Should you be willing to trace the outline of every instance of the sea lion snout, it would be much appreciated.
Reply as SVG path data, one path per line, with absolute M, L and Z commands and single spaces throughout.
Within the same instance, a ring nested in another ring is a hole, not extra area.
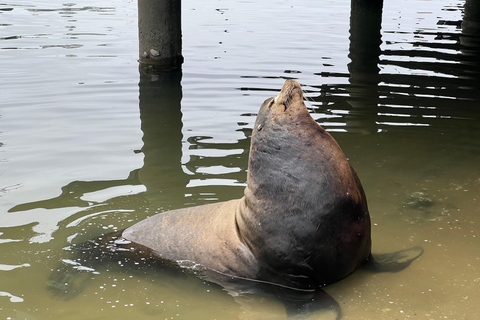
M 284 84 L 282 88 L 280 93 L 274 98 L 274 103 L 285 106 L 285 110 L 287 109 L 292 101 L 296 99 L 303 101 L 303 92 L 301 87 L 299 83 L 295 80 L 287 80 Z

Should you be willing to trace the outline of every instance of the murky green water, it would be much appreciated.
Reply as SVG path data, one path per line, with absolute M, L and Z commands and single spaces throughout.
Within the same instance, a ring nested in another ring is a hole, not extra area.
M 358 173 L 366 191 L 372 218 L 373 252 L 389 252 L 421 244 L 426 253 L 403 272 L 392 274 L 371 274 L 360 271 L 325 290 L 340 303 L 345 319 L 475 319 L 479 317 L 480 253 L 480 131 L 477 124 L 480 119 L 480 9 L 476 1 L 413 0 L 385 1 L 382 17 L 344 0 L 324 2 L 313 7 L 309 1 L 183 1 L 183 40 L 185 63 L 181 73 L 155 76 L 138 73 L 136 1 L 112 0 L 105 2 L 70 3 L 42 1 L 0 4 L 0 319 L 285 319 L 285 309 L 278 301 L 259 299 L 240 305 L 224 291 L 187 275 L 137 271 L 115 266 L 93 275 L 77 298 L 66 301 L 47 290 L 47 279 L 60 260 L 71 258 L 68 246 L 128 226 L 156 212 L 241 197 L 246 180 L 249 138 L 257 110 L 264 99 L 277 93 L 286 78 L 297 78 L 304 86 L 313 117 L 336 138 Z

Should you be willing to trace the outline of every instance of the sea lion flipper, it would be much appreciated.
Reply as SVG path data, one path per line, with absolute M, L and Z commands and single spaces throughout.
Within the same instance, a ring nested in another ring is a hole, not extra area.
M 417 246 L 410 248 L 391 253 L 377 254 L 373 255 L 372 262 L 368 265 L 372 271 L 379 272 L 397 272 L 402 270 L 408 267 L 411 263 L 422 255 L 424 251 L 423 247 Z
M 79 268 L 79 264 L 72 260 L 67 263 L 64 262 L 52 273 L 47 282 L 47 289 L 51 291 L 55 297 L 65 300 L 70 300 L 76 297 L 83 291 L 91 277 L 88 276 L 93 273 L 85 268 Z
M 51 291 L 55 296 L 64 300 L 70 300 L 76 297 L 82 292 L 93 275 L 99 274 L 97 268 L 107 261 L 114 261 L 122 258 L 113 249 L 112 242 L 120 236 L 119 232 L 115 232 L 93 240 L 89 240 L 83 243 L 70 245 L 68 251 L 72 252 L 70 259 L 62 259 L 48 279 L 47 284 L 47 289 Z

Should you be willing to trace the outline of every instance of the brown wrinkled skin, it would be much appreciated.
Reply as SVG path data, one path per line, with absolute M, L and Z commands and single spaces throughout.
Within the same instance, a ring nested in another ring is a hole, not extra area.
M 295 80 L 287 80 L 278 96 L 267 100 L 261 106 L 252 135 L 246 189 L 241 199 L 196 207 L 176 210 L 155 215 L 128 228 L 123 233 L 124 238 L 152 250 L 159 258 L 172 261 L 189 260 L 208 268 L 229 275 L 270 282 L 299 289 L 313 289 L 335 282 L 345 277 L 370 258 L 370 220 L 365 195 L 359 179 L 335 140 L 311 117 L 304 104 L 301 86 Z

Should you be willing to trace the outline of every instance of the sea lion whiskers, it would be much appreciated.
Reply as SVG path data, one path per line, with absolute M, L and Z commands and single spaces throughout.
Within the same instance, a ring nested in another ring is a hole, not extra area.
M 307 107 L 307 109 L 312 111 L 313 113 L 317 113 L 317 110 L 319 110 L 319 107 L 315 107 L 313 104 L 314 100 L 312 97 L 308 96 L 308 94 L 307 90 L 302 89 L 304 102 Z

